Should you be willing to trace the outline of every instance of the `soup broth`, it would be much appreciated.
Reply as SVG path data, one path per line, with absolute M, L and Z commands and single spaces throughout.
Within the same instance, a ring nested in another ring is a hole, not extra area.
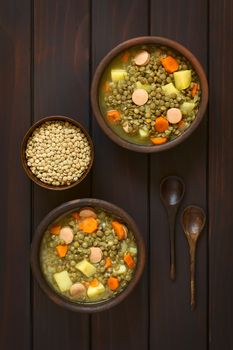
M 68 214 L 64 216 L 48 227 L 44 235 L 41 243 L 40 256 L 41 269 L 45 278 L 49 284 L 57 293 L 74 302 L 83 303 L 90 303 L 103 301 L 114 297 L 125 289 L 133 277 L 137 262 L 137 247 L 134 234 L 121 219 L 101 209 L 87 207 Z
M 185 57 L 168 47 L 156 45 L 140 45 L 142 46 L 133 47 L 122 53 L 112 60 L 102 77 L 99 89 L 99 103 L 102 114 L 106 122 L 112 130 L 122 138 L 133 143 L 145 145 L 156 145 L 168 142 L 178 137 L 188 129 L 194 120 L 198 111 L 201 97 L 201 87 L 199 79 L 194 69 L 191 64 Z

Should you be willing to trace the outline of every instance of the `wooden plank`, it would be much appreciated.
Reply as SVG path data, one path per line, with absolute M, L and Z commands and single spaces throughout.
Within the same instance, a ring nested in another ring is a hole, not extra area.
M 29 255 L 30 233 L 30 183 L 21 167 L 19 147 L 23 136 L 30 124 L 30 1 L 22 0 L 18 4 L 13 1 L 0 2 L 0 79 L 1 131 L 0 144 L 2 169 L 1 174 L 1 188 L 0 192 L 1 200 L 0 210 L 1 222 L 0 267 L 0 348 L 5 350 L 20 349 L 30 350 L 30 276 Z
M 232 273 L 233 275 L 232 254 L 233 238 L 232 233 L 233 229 L 232 214 L 232 203 L 233 191 L 232 187 L 233 165 L 233 158 L 231 148 L 233 145 L 232 137 L 233 129 L 232 114 L 231 110 L 232 104 L 232 82 L 233 70 L 232 66 L 233 46 L 232 37 L 233 39 L 233 3 L 229 0 L 225 0 L 221 2 L 217 1 L 211 1 L 210 5 L 209 26 L 210 30 L 209 37 L 209 55 L 210 95 L 209 111 L 210 116 L 209 123 L 209 227 L 210 234 L 209 243 L 209 258 L 210 280 L 209 290 L 210 306 L 210 319 L 209 324 L 210 330 L 209 345 L 209 349 L 213 350 L 233 348 L 233 336 L 232 332 L 233 316 L 233 300 L 232 298 L 233 292 Z
M 207 238 L 207 232 L 200 240 L 197 255 L 197 309 L 192 314 L 189 304 L 189 260 L 187 243 L 180 225 L 180 214 L 185 205 L 196 204 L 206 209 L 206 159 L 207 135 L 206 122 L 204 122 L 188 140 L 174 149 L 151 157 L 151 192 L 150 211 L 151 215 L 150 256 L 150 282 L 151 286 L 150 295 L 150 344 L 153 349 L 167 350 L 172 348 L 186 350 L 198 349 L 202 350 L 206 349 L 207 337 Z M 207 1 L 198 0 L 194 2 L 188 2 L 184 0 L 173 1 L 169 0 L 151 0 L 151 35 L 165 36 L 178 41 L 188 47 L 200 60 L 205 68 L 207 59 Z M 186 193 L 182 207 L 179 213 L 176 228 L 176 249 L 177 279 L 173 284 L 169 278 L 169 248 L 168 225 L 165 211 L 159 199 L 159 184 L 162 177 L 174 174 L 181 176 L 186 184 Z
M 134 153 L 123 149 L 111 142 L 100 130 L 94 121 L 93 135 L 96 146 L 96 156 L 93 174 L 93 197 L 103 198 L 122 207 L 132 215 L 136 220 L 146 241 L 148 233 L 147 206 L 147 173 L 148 159 L 147 155 Z M 145 269 L 144 276 L 137 288 L 124 302 L 113 309 L 92 317 L 92 350 L 137 349 L 146 349 L 148 342 L 148 294 L 147 273 Z M 92 55 L 93 71 L 103 56 L 117 44 L 129 38 L 147 34 L 148 24 L 147 10 L 148 12 L 147 2 L 142 0 L 128 1 L 110 1 L 105 0 L 92 3 Z
M 34 14 L 35 12 L 34 43 L 35 55 L 34 59 L 35 81 L 34 101 L 35 105 L 35 121 L 46 115 L 66 115 L 74 118 L 88 127 L 89 123 L 89 45 L 89 6 L 88 2 L 80 0 L 65 1 L 61 0 L 55 1 L 35 0 Z M 89 347 L 89 316 L 65 311 L 48 300 L 36 283 L 34 289 L 34 350 L 49 349 L 65 349 L 78 347 L 84 350 Z M 90 195 L 90 177 L 75 188 L 57 193 L 39 188 L 35 185 L 34 192 L 34 221 L 35 227 L 46 213 L 58 205 L 69 200 Z

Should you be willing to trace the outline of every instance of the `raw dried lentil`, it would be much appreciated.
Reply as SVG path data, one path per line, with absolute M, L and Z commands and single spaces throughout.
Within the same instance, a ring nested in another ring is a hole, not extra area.
M 91 160 L 91 148 L 87 138 L 80 128 L 68 122 L 57 120 L 55 121 L 47 121 L 36 128 L 28 140 L 25 153 L 26 153 L 27 164 L 35 176 L 45 183 L 56 186 L 65 185 L 69 185 L 78 180 L 88 168 Z

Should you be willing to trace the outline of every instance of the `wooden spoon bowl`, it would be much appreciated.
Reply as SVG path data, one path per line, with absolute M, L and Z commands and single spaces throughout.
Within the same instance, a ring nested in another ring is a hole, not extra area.
M 202 208 L 193 205 L 186 208 L 183 213 L 182 219 L 182 223 L 183 229 L 186 235 L 187 236 L 188 236 L 192 239 L 197 240 L 198 237 L 202 231 L 204 227 L 206 219 L 206 216 Z
M 160 196 L 165 208 L 166 208 L 168 219 L 169 225 L 170 247 L 170 276 L 172 280 L 175 280 L 176 272 L 175 255 L 175 227 L 177 212 L 178 209 L 184 196 L 185 190 L 185 183 L 180 177 L 176 176 L 168 176 L 163 178 L 160 184 Z
M 195 274 L 196 256 L 196 252 L 197 242 L 203 230 L 206 221 L 206 217 L 205 213 L 203 209 L 194 205 L 192 205 L 185 208 L 182 215 L 181 221 L 184 232 L 188 242 L 189 247 L 190 261 L 190 303 L 192 311 L 195 309 L 196 301 L 196 289 Z
M 185 186 L 184 182 L 180 177 L 176 176 L 168 176 L 165 178 L 163 178 L 160 184 L 160 195 L 163 202 L 165 206 L 175 206 L 179 204 L 183 198 L 185 190 Z

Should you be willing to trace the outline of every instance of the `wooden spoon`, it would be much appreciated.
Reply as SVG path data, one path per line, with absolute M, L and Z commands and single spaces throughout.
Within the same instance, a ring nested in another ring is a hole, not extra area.
M 175 266 L 175 224 L 177 212 L 179 206 L 183 198 L 185 190 L 185 185 L 182 179 L 176 176 L 170 176 L 163 178 L 160 184 L 160 196 L 163 203 L 167 211 L 168 219 L 169 223 L 170 243 L 170 279 L 175 280 L 176 271 Z
M 202 208 L 197 207 L 192 205 L 184 209 L 182 216 L 182 223 L 183 229 L 187 239 L 189 245 L 190 259 L 190 277 L 191 282 L 190 286 L 191 298 L 191 309 L 194 310 L 195 306 L 195 267 L 196 253 L 196 249 L 197 241 L 205 225 L 206 217 L 205 213 Z

